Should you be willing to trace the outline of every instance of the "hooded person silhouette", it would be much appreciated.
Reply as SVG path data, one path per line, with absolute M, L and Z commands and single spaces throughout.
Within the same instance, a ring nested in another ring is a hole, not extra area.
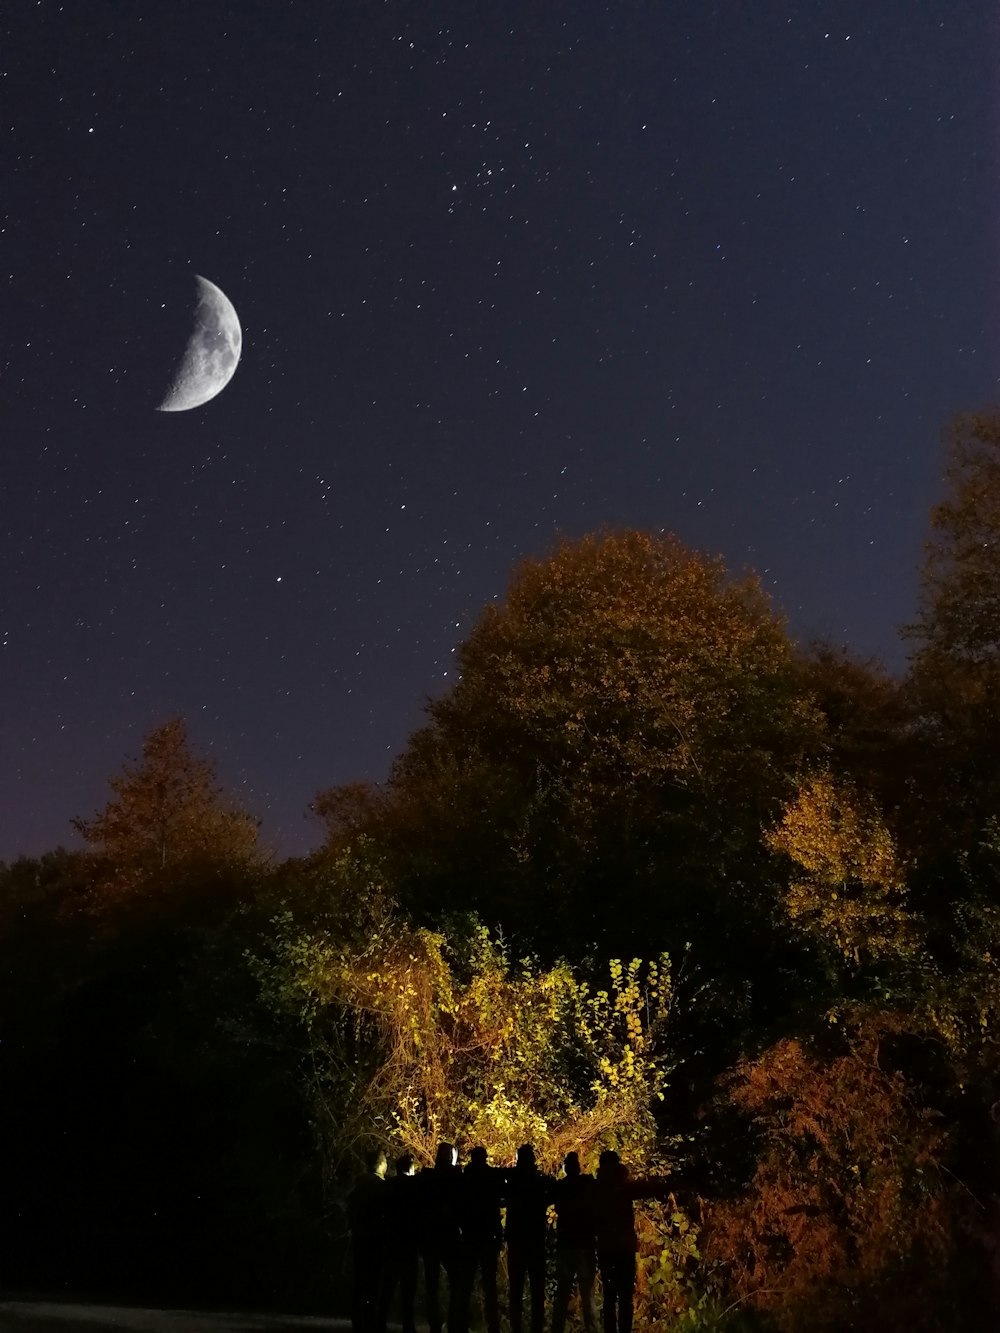
M 354 1333 L 376 1333 L 384 1272 L 386 1182 L 387 1159 L 383 1150 L 375 1149 L 366 1154 L 366 1171 L 357 1181 L 348 1196 L 347 1206 L 352 1246 L 353 1269 L 351 1318 Z
M 458 1279 L 460 1286 L 458 1315 L 461 1325 L 451 1333 L 468 1333 L 471 1301 L 477 1272 L 480 1276 L 487 1333 L 500 1333 L 497 1281 L 498 1264 L 503 1240 L 501 1209 L 504 1186 L 504 1172 L 489 1165 L 486 1147 L 478 1146 L 472 1149 L 469 1161 L 462 1173 L 459 1195 L 459 1213 L 461 1236 L 459 1247 Z
M 533 1144 L 524 1144 L 518 1149 L 515 1167 L 506 1172 L 506 1235 L 507 1243 L 511 1333 L 522 1333 L 524 1284 L 527 1279 L 531 1296 L 531 1333 L 544 1333 L 547 1210 L 552 1198 L 552 1180 L 538 1170 Z
M 638 1240 L 635 1226 L 634 1199 L 646 1197 L 666 1197 L 670 1189 L 666 1177 L 632 1181 L 627 1167 L 621 1161 L 618 1152 L 606 1150 L 600 1156 L 594 1191 L 595 1223 L 598 1267 L 602 1285 L 602 1319 L 604 1333 L 632 1333 Z
M 457 1151 L 451 1143 L 443 1142 L 438 1145 L 434 1167 L 421 1172 L 418 1178 L 419 1196 L 419 1216 L 423 1234 L 423 1250 L 426 1310 L 430 1333 L 442 1333 L 442 1320 L 440 1287 L 442 1272 L 448 1280 L 449 1305 L 448 1329 L 456 1329 L 460 1323 L 458 1312 L 459 1281 L 458 1272 L 460 1232 L 458 1191 L 460 1187 L 461 1172 L 457 1164 Z
M 553 1198 L 556 1214 L 556 1288 L 552 1322 L 552 1333 L 563 1333 L 574 1286 L 579 1286 L 581 1311 L 586 1333 L 596 1333 L 597 1324 L 594 1290 L 596 1275 L 596 1241 L 595 1182 L 592 1176 L 582 1173 L 577 1152 L 569 1152 L 563 1162 L 564 1176 L 553 1185 Z
M 384 1215 L 384 1262 L 382 1288 L 378 1314 L 378 1332 L 384 1333 L 393 1299 L 398 1289 L 402 1333 L 415 1333 L 415 1303 L 419 1265 L 420 1221 L 418 1187 L 412 1154 L 406 1152 L 396 1161 L 394 1177 L 387 1182 Z

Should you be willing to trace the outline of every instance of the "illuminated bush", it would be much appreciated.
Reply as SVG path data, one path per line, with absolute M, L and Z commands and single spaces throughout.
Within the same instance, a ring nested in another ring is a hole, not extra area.
M 959 1277 L 968 1252 L 978 1248 L 970 1237 L 976 1208 L 971 1194 L 950 1169 L 953 1133 L 940 1112 L 931 1108 L 899 1066 L 899 1049 L 920 1050 L 920 1038 L 906 1018 L 887 1012 L 859 1011 L 848 1018 L 834 1052 L 823 1055 L 793 1037 L 779 1041 L 758 1059 L 742 1062 L 728 1082 L 729 1103 L 748 1118 L 760 1141 L 755 1176 L 741 1197 L 716 1204 L 708 1213 L 705 1252 L 711 1262 L 725 1270 L 737 1302 L 770 1314 L 781 1333 L 816 1333 L 820 1330 L 904 1328 L 918 1330 L 958 1327 L 957 1311 L 973 1302 Z

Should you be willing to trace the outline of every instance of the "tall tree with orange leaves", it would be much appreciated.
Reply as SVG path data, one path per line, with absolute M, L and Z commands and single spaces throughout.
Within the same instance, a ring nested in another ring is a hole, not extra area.
M 213 764 L 192 754 L 183 718 L 174 718 L 153 729 L 144 739 L 141 762 L 126 764 L 122 773 L 110 779 L 113 797 L 94 818 L 72 821 L 93 855 L 104 890 L 127 893 L 141 887 L 152 888 L 193 872 L 246 869 L 260 857 L 256 821 L 225 797 L 217 781 Z
M 378 845 L 393 893 L 422 921 L 438 922 L 449 913 L 472 911 L 513 944 L 546 958 L 619 956 L 667 949 L 679 968 L 717 991 L 718 1026 L 732 1033 L 735 1008 L 783 990 L 802 946 L 784 929 L 774 860 L 760 838 L 795 792 L 796 775 L 824 749 L 825 723 L 799 668 L 785 625 L 754 577 L 731 577 L 720 558 L 702 556 L 670 535 L 625 531 L 563 541 L 549 555 L 521 563 L 502 602 L 487 607 L 456 655 L 457 681 L 448 693 L 428 704 L 429 724 L 412 736 L 379 797 L 325 794 L 316 809 L 329 811 L 331 853 L 365 833 Z

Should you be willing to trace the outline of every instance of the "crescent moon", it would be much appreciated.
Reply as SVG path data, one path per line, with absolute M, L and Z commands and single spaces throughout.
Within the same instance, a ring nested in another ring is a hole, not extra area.
M 195 274 L 198 291 L 194 328 L 167 393 L 157 410 L 164 412 L 184 411 L 200 406 L 218 395 L 231 379 L 238 365 L 242 344 L 242 330 L 234 307 L 222 291 L 211 282 Z

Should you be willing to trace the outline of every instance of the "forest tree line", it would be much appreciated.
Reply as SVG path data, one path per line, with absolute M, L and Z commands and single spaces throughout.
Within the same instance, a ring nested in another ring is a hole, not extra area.
M 995 1035 L 1000 992 L 1000 412 L 960 417 L 949 430 L 946 493 L 932 511 L 906 671 L 895 675 L 832 644 L 796 644 L 754 575 L 738 576 L 669 535 L 604 531 L 524 562 L 457 651 L 457 680 L 428 710 L 383 784 L 353 783 L 316 794 L 320 847 L 308 857 L 279 862 L 260 845 L 256 820 L 220 790 L 212 765 L 193 753 L 181 718 L 160 724 L 116 777 L 99 813 L 74 821 L 84 845 L 0 868 L 0 1149 L 4 1182 L 2 1286 L 181 1301 L 345 1309 L 345 1194 L 373 1143 L 432 1162 L 437 1141 L 485 1145 L 499 1163 L 529 1140 L 548 1171 L 572 1148 L 590 1168 L 605 1148 L 676 1183 L 670 1201 L 642 1208 L 638 1327 L 798 1331 L 979 1329 L 997 1312 L 1000 1241 L 1000 1076 Z

